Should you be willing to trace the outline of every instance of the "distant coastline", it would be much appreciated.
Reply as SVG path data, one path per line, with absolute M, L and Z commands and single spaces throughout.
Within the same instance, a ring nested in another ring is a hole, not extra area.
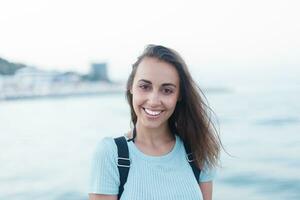
M 124 84 L 118 83 L 103 83 L 99 82 L 87 83 L 83 82 L 78 84 L 72 85 L 57 85 L 47 88 L 30 89 L 24 90 L 18 90 L 3 92 L 0 93 L 0 101 L 17 100 L 29 99 L 52 98 L 70 97 L 77 96 L 97 95 L 110 94 L 116 94 L 120 93 L 120 94 L 125 92 L 125 88 Z
M 124 92 L 125 88 L 124 84 L 110 80 L 107 72 L 108 64 L 104 62 L 100 63 L 91 63 L 91 67 L 88 74 L 80 74 L 77 72 L 70 71 L 64 72 L 44 70 L 43 69 L 18 63 L 11 62 L 0 57 L 0 101 L 9 100 L 29 99 L 46 98 L 52 98 L 89 95 L 108 94 Z
M 49 71 L 23 64 L 15 63 L 0 58 L 0 101 L 31 99 L 52 98 L 71 97 L 80 96 L 125 93 L 126 87 L 126 83 L 112 81 L 108 76 L 107 69 L 109 64 L 105 63 L 92 63 L 90 71 L 88 74 L 80 74 L 76 72 L 69 71 L 67 72 Z M 225 93 L 232 92 L 231 89 L 219 87 L 211 87 L 207 88 L 204 88 L 203 93 Z

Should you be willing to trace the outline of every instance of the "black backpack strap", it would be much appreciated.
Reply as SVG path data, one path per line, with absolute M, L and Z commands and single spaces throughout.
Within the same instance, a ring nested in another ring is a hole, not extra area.
M 184 146 L 185 148 L 187 161 L 188 161 L 193 171 L 195 177 L 198 183 L 199 183 L 199 178 L 201 171 L 201 169 L 200 169 L 195 165 L 194 158 L 189 146 L 185 143 L 184 142 Z
M 126 183 L 130 167 L 130 164 L 129 153 L 126 138 L 123 136 L 119 137 L 114 139 L 117 146 L 118 152 L 117 166 L 118 168 L 120 179 L 120 181 L 118 198 L 119 200 L 124 190 L 124 184 Z

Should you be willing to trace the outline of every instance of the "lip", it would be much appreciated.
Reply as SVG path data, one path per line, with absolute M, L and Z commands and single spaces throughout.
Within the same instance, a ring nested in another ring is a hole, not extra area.
M 151 119 L 155 119 L 159 118 L 164 111 L 165 110 L 154 110 L 142 107 L 143 110 L 147 117 Z M 152 115 L 148 113 L 147 113 L 145 109 L 150 110 L 156 112 L 161 112 L 157 115 Z

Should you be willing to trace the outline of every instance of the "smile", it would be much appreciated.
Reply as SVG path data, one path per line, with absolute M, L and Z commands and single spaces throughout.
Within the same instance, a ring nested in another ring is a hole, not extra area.
M 146 112 L 145 113 L 151 116 L 158 116 L 164 111 L 155 111 L 148 109 L 144 108 L 142 109 Z

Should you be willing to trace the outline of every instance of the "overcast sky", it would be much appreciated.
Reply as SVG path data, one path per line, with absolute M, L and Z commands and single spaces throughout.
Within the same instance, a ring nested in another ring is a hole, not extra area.
M 300 67 L 300 1 L 279 0 L 257 0 L 245 1 L 241 0 L 199 1 L 154 0 L 148 1 L 139 0 L 125 1 L 109 0 L 105 1 L 99 0 L 0 0 L 0 57 L 16 62 L 21 62 L 47 69 L 72 70 L 87 72 L 91 62 L 108 62 L 110 75 L 114 78 L 126 78 L 132 64 L 147 43 L 161 44 L 175 49 L 181 53 L 194 72 L 200 69 L 219 69 L 236 68 L 243 69 L 257 67 L 266 69 L 288 67 Z

